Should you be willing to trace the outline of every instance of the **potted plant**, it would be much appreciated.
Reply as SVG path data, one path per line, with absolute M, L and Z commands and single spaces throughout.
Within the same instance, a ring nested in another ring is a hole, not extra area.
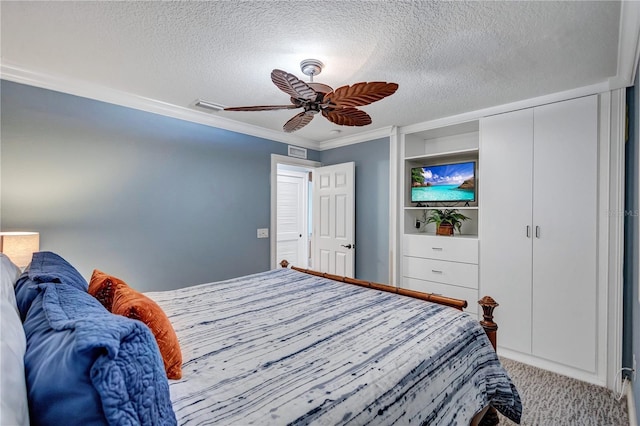
M 435 223 L 436 227 L 436 235 L 453 235 L 456 228 L 459 234 L 460 233 L 462 222 L 467 220 L 470 218 L 460 213 L 459 213 L 457 209 L 447 209 L 441 210 L 439 209 L 429 210 L 429 216 L 426 218 L 425 225 L 431 223 Z

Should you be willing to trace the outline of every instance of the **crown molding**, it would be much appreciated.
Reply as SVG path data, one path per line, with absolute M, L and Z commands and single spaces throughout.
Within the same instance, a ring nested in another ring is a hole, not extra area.
M 619 33 L 618 52 L 617 75 L 609 80 L 610 90 L 633 86 L 640 56 L 640 2 L 636 1 L 621 1 Z
M 400 127 L 399 127 L 400 134 L 410 134 L 427 130 L 459 124 L 489 116 L 561 101 L 605 92 L 609 91 L 609 81 L 582 87 L 565 91 L 509 103 L 481 109 L 460 114 Z
M 318 142 L 290 134 L 240 122 L 226 118 L 152 99 L 75 79 L 40 73 L 7 63 L 1 63 L 0 68 L 0 78 L 14 82 L 65 93 L 131 108 L 235 132 L 279 142 L 300 146 L 312 149 L 318 149 Z
M 319 142 L 317 150 L 322 151 L 345 146 L 374 140 L 386 137 L 390 137 L 394 128 L 393 126 L 380 127 L 382 128 L 365 131 L 354 135 L 346 136 L 325 141 Z

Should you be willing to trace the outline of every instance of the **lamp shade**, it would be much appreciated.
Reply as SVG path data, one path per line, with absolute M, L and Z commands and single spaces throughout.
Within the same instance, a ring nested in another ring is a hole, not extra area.
M 14 264 L 21 268 L 26 267 L 31 261 L 33 253 L 39 251 L 39 233 L 35 232 L 0 232 L 0 252 L 8 256 Z

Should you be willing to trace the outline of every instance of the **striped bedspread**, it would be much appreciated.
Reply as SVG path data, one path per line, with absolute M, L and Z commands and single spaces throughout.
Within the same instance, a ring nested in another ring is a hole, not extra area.
M 179 425 L 215 424 L 220 425 L 363 425 L 367 424 L 386 425 L 468 425 L 474 415 L 489 403 L 518 423 L 522 407 L 517 391 L 501 366 L 483 330 L 471 316 L 453 309 L 397 295 L 340 283 L 290 270 L 279 269 L 243 277 L 171 291 L 146 293 L 163 308 L 174 325 L 183 353 L 183 379 L 170 382 L 171 398 Z

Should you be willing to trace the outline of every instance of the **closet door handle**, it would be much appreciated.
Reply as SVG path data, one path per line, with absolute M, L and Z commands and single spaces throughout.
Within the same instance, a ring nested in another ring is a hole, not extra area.
M 526 237 L 529 238 L 531 237 L 531 232 L 530 225 L 527 225 L 526 228 Z
M 536 238 L 540 239 L 540 226 L 536 226 L 535 229 L 535 234 Z
M 444 271 L 432 269 L 432 273 L 438 274 L 442 274 L 443 272 Z

